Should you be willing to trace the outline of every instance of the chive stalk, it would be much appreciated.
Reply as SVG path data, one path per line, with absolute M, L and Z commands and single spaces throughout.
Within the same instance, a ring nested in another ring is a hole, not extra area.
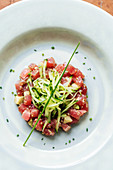
M 78 48 L 80 44 L 80 42 L 79 42 L 76 47 L 69 60 L 61 75 L 57 83 L 56 84 L 54 89 L 53 89 L 49 98 L 43 109 L 38 118 L 34 126 L 28 136 L 23 145 L 24 146 L 25 146 L 27 142 L 34 130 L 41 117 L 45 110 L 47 106 L 51 99 L 51 98 L 53 95 L 55 91 L 63 76 L 71 60 L 76 52 L 76 51 Z

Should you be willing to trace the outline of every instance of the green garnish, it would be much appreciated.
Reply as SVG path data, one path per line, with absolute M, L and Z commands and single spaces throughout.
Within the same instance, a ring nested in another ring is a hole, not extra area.
M 82 64 L 85 65 L 85 63 Z
M 88 132 L 88 128 L 86 128 L 86 132 Z
M 0 89 L 2 89 L 2 86 L 0 86 Z
M 17 134 L 17 137 L 19 137 L 19 134 Z
M 85 96 L 88 98 L 88 95 Z
M 44 140 L 44 138 L 41 138 L 41 140 Z
M 93 77 L 94 80 L 97 78 Z
M 84 59 L 87 59 L 87 57 L 84 57 Z
M 38 52 L 36 51 L 38 50 L 34 49 L 35 52 Z
M 53 46 L 50 48 L 53 50 L 56 48 Z
M 55 147 L 52 147 L 52 149 L 55 149 Z
M 64 144 L 67 145 L 67 142 Z
M 89 118 L 90 121 L 92 121 L 92 118 Z
M 26 143 L 30 137 L 34 130 L 37 124 L 41 117 L 44 112 L 45 111 L 46 112 L 46 108 L 49 109 L 47 107 L 56 90 L 65 72 L 70 62 L 74 55 L 80 44 L 80 42 L 79 42 L 76 47 L 69 60 L 60 77 L 56 78 L 58 79 L 56 82 L 55 87 L 54 85 L 52 92 L 50 89 L 50 92 L 48 100 L 47 99 L 45 104 L 44 102 L 44 109 L 43 107 L 42 111 L 38 117 L 38 118 L 34 126 L 28 136 L 23 145 L 24 147 Z M 32 97 L 34 96 L 32 92 L 32 90 L 30 86 L 29 87 Z M 61 114 L 58 114 L 57 123 L 59 119 L 59 115 Z M 60 111 L 58 112 L 60 113 Z M 45 113 L 45 115 L 47 114 Z
M 3 100 L 5 100 L 5 97 L 3 97 Z
M 75 139 L 76 138 L 72 138 L 73 142 Z
M 10 92 L 13 94 L 14 94 L 14 92 Z
M 28 73 L 29 77 L 31 74 L 32 73 Z
M 91 68 L 86 69 L 90 71 L 91 71 Z
M 76 51 L 75 54 L 78 54 L 78 51 Z
M 69 143 L 71 143 L 71 140 L 69 140 Z
M 7 122 L 10 122 L 8 121 L 10 120 L 6 119 Z
M 44 53 L 42 53 L 42 56 L 44 56 Z
M 14 94 L 14 96 L 17 96 L 17 94 Z
M 15 70 L 11 69 L 10 68 L 10 72 L 15 72 Z

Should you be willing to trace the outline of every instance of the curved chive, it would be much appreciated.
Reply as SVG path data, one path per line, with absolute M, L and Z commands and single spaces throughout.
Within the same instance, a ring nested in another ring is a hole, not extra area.
M 28 136 L 23 145 L 24 147 L 25 145 L 33 132 L 37 124 L 45 110 L 47 106 L 50 101 L 50 100 L 53 95 L 55 91 L 63 76 L 70 62 L 74 55 L 80 44 L 80 42 L 79 42 L 76 47 L 69 60 L 61 75 L 56 85 L 55 84 L 55 88 L 53 89 L 49 98 L 43 109 L 38 118 L 34 126 Z

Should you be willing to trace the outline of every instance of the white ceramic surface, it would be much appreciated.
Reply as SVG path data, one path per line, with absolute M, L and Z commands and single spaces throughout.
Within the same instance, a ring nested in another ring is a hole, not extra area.
M 0 169 L 18 169 L 16 170 L 25 169 L 29 170 L 34 169 L 51 169 L 55 168 L 64 169 L 72 169 L 81 170 L 85 169 L 100 170 L 112 169 L 113 139 L 113 111 L 112 107 L 113 99 L 113 82 L 112 78 L 113 72 L 113 52 L 112 48 L 113 42 L 113 18 L 106 12 L 92 5 L 82 1 L 66 0 L 25 0 L 27 1 L 20 2 L 0 11 L 0 82 L 0 86 L 4 87 L 0 91 Z M 69 133 L 60 132 L 53 138 L 44 137 L 44 140 L 41 140 L 43 136 L 35 131 L 34 131 L 25 148 L 22 145 L 31 129 L 22 118 L 17 108 L 14 103 L 14 96 L 10 93 L 15 90 L 14 85 L 22 69 L 32 62 L 37 63 L 47 57 L 53 56 L 58 64 L 68 60 L 77 44 L 80 41 L 79 53 L 75 55 L 71 63 L 82 71 L 86 77 L 85 82 L 88 87 L 88 91 L 89 113 L 82 118 L 80 124 L 73 127 Z M 10 68 L 14 69 L 15 73 L 10 73 Z M 92 122 L 88 121 L 90 117 L 94 118 Z M 51 46 L 55 46 L 55 50 L 51 50 Z M 15 137 L 19 132 L 19 138 Z M 8 124 L 6 121 L 7 117 L 9 120 Z M 44 57 L 42 57 L 42 53 L 45 53 Z M 89 128 L 88 132 L 86 132 L 86 128 Z M 71 138 L 71 144 L 68 143 Z M 33 51 L 37 48 L 37 52 Z M 91 67 L 91 71 L 87 70 Z M 4 96 L 6 100 L 2 100 Z M 76 140 L 72 140 L 73 136 Z M 64 145 L 66 141 L 68 145 Z M 51 148 L 55 146 L 54 150 Z M 96 79 L 93 79 L 94 75 Z

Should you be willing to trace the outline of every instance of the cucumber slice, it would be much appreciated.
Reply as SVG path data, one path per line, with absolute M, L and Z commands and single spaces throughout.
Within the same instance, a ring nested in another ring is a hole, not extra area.
M 56 127 L 56 132 L 58 132 L 59 126 L 61 115 L 61 109 L 58 107 L 57 106 L 58 112 L 57 120 Z

